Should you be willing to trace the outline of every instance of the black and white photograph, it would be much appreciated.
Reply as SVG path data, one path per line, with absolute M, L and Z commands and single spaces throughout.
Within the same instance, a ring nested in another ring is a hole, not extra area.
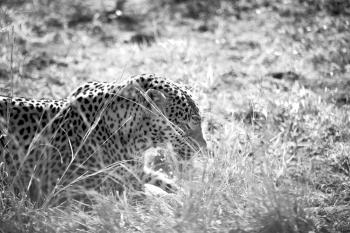
M 313 233 L 350 233 L 350 0 L 0 0 L 0 233 Z

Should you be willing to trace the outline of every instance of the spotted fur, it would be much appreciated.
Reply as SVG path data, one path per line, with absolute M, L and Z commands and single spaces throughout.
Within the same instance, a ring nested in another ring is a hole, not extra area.
M 146 150 L 152 147 L 158 147 L 170 143 L 179 159 L 185 160 L 189 159 L 201 148 L 206 148 L 206 143 L 202 136 L 201 121 L 198 108 L 188 93 L 180 86 L 163 78 L 152 75 L 139 75 L 122 84 L 102 82 L 90 82 L 80 87 L 67 98 L 59 101 L 49 100 L 38 100 L 22 98 L 0 98 L 1 130 L 6 136 L 3 142 L 3 156 L 9 175 L 9 184 L 20 192 L 28 192 L 32 199 L 36 200 L 40 197 L 50 195 L 62 190 L 66 190 L 73 187 L 83 187 L 87 189 L 101 189 L 103 183 L 112 184 L 118 190 L 123 190 L 126 185 L 136 189 L 142 189 L 144 183 L 148 182 L 159 186 L 168 191 L 176 188 L 171 184 L 167 183 L 152 172 L 145 172 L 143 155 Z

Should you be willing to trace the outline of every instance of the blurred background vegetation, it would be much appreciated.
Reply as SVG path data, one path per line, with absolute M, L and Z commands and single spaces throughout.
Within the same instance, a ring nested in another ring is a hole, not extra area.
M 188 35 L 195 32 L 203 37 L 210 35 L 222 45 L 223 49 L 230 49 L 229 44 L 234 42 L 234 38 L 230 38 L 237 25 L 239 29 L 242 23 L 255 24 L 250 26 L 252 30 L 260 26 L 259 30 L 269 34 L 274 43 L 281 43 L 287 47 L 294 46 L 296 56 L 300 55 L 319 73 L 328 77 L 344 74 L 349 70 L 350 49 L 349 36 L 349 2 L 344 0 L 300 0 L 296 1 L 282 0 L 269 1 L 265 0 L 246 1 L 240 0 L 223 0 L 219 1 L 199 0 L 162 0 L 158 1 L 144 0 L 107 0 L 101 1 L 89 0 L 85 1 L 73 0 L 65 0 L 61 1 L 49 0 L 24 1 L 16 0 L 2 0 L 1 5 L 1 16 L 0 20 L 1 36 L 2 49 L 0 72 L 3 78 L 8 76 L 11 51 L 13 52 L 13 71 L 15 75 L 31 78 L 38 76 L 35 70 L 41 70 L 55 66 L 64 68 L 73 62 L 62 59 L 56 59 L 55 56 L 74 59 L 68 52 L 76 52 L 80 40 L 89 46 L 88 41 L 102 47 L 101 51 L 106 47 L 114 47 L 129 43 L 149 46 L 158 39 Z M 260 50 L 264 49 L 258 42 L 246 40 L 240 48 L 251 47 Z M 265 59 L 266 66 L 272 62 L 273 56 Z M 257 33 L 252 39 L 259 41 L 262 35 Z M 13 39 L 15 43 L 14 50 L 10 48 Z M 134 64 L 123 64 L 126 69 Z M 323 83 L 325 80 L 315 80 Z M 242 37 L 247 34 L 241 33 Z

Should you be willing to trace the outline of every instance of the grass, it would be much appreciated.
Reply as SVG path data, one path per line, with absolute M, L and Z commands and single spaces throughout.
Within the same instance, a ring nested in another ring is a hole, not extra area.
M 1 7 L 1 44 L 0 67 L 3 88 L 21 96 L 59 98 L 64 97 L 80 84 L 89 80 L 109 81 L 140 73 L 156 73 L 190 86 L 201 109 L 204 120 L 204 133 L 209 145 L 210 153 L 196 156 L 192 169 L 180 175 L 178 182 L 183 189 L 176 194 L 148 195 L 142 204 L 133 205 L 127 197 L 118 202 L 114 197 L 95 194 L 97 200 L 86 212 L 78 202 L 64 209 L 55 207 L 37 209 L 27 199 L 18 199 L 0 184 L 0 230 L 7 232 L 237 232 L 346 232 L 350 231 L 349 206 L 350 189 L 349 180 L 349 128 L 350 124 L 348 87 L 350 67 L 349 54 L 349 6 L 347 1 L 247 1 L 222 1 L 213 5 L 204 0 L 190 1 L 164 1 L 152 7 L 148 13 L 133 11 L 132 2 L 120 10 L 123 14 L 119 16 L 108 13 L 111 7 L 93 2 L 89 4 L 82 1 L 18 1 L 18 5 L 7 1 Z M 152 38 L 143 44 L 131 38 Z

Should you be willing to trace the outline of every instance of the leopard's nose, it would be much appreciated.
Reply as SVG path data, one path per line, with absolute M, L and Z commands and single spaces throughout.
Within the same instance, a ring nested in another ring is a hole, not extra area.
M 198 141 L 198 142 L 200 146 L 201 150 L 207 150 L 207 144 L 204 138 L 202 136 Z
M 202 133 L 200 131 L 200 133 L 192 135 L 192 137 L 197 143 L 201 151 L 205 153 L 207 150 L 207 144 L 204 138 L 203 137 Z

